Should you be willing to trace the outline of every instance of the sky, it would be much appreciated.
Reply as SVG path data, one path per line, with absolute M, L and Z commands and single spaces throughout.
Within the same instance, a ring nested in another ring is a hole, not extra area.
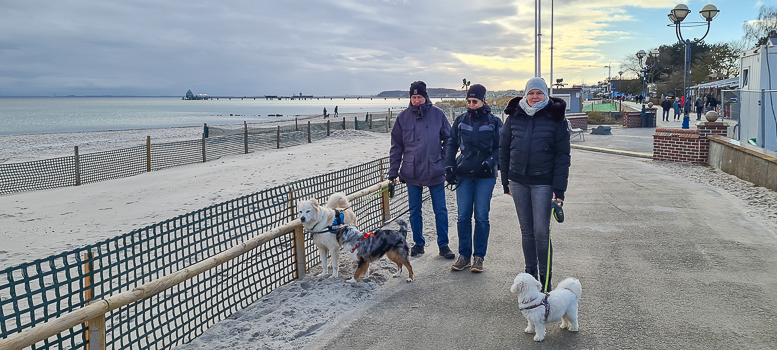
M 98 95 L 131 96 L 183 96 L 188 89 L 213 96 L 312 95 L 318 96 L 373 95 L 385 90 L 407 90 L 413 81 L 424 80 L 429 87 L 460 89 L 464 78 L 489 90 L 522 90 L 527 79 L 534 76 L 534 0 L 317 0 L 284 1 L 256 0 L 187 1 L 153 0 L 114 1 L 94 0 L 43 1 L 39 0 L 0 0 L 0 96 L 75 96 Z M 553 78 L 572 84 L 593 84 L 610 76 L 617 77 L 621 62 L 641 49 L 648 50 L 677 42 L 674 28 L 669 26 L 667 15 L 679 0 L 554 0 L 553 5 Z M 756 19 L 761 5 L 777 6 L 777 0 L 713 0 L 721 12 L 712 22 L 706 43 L 727 42 L 743 38 L 742 23 Z M 542 76 L 550 82 L 551 0 L 542 0 Z M 698 12 L 708 1 L 685 1 L 692 12 L 684 22 L 704 22 Z M 683 27 L 684 37 L 702 37 L 707 27 Z

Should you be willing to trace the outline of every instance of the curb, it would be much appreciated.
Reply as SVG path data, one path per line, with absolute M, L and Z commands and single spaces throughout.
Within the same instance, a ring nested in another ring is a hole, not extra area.
M 649 159 L 653 160 L 653 154 L 637 152 L 626 151 L 595 147 L 590 146 L 586 146 L 571 144 L 571 147 L 577 149 L 595 152 L 606 153 L 621 155 L 640 158 Z

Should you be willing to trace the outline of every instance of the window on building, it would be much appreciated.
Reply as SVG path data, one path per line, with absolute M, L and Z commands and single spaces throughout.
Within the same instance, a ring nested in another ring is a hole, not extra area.
M 742 83 L 740 88 L 742 89 L 746 89 L 748 88 L 749 78 L 749 68 L 744 68 L 742 72 Z

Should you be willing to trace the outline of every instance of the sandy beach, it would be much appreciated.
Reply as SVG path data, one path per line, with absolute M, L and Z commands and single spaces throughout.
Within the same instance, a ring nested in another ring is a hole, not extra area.
M 93 243 L 209 206 L 275 186 L 353 166 L 388 155 L 389 134 L 349 130 L 334 131 L 332 137 L 306 145 L 224 157 L 214 161 L 175 167 L 131 177 L 79 186 L 19 193 L 0 196 L 0 269 Z M 123 133 L 122 140 L 130 139 L 132 134 L 163 133 L 169 137 L 183 137 L 188 130 L 174 128 Z M 96 141 L 108 136 L 104 133 L 94 133 Z M 82 140 L 93 133 L 78 133 Z

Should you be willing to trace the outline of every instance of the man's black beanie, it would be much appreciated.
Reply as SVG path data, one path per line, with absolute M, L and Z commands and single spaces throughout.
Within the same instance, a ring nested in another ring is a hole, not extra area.
M 426 84 L 422 81 L 416 81 L 411 84 L 409 93 L 412 98 L 412 95 L 422 95 L 427 100 L 429 100 L 426 89 Z
M 470 87 L 467 94 L 467 98 L 475 98 L 485 102 L 486 88 L 483 86 L 479 84 L 475 84 Z

